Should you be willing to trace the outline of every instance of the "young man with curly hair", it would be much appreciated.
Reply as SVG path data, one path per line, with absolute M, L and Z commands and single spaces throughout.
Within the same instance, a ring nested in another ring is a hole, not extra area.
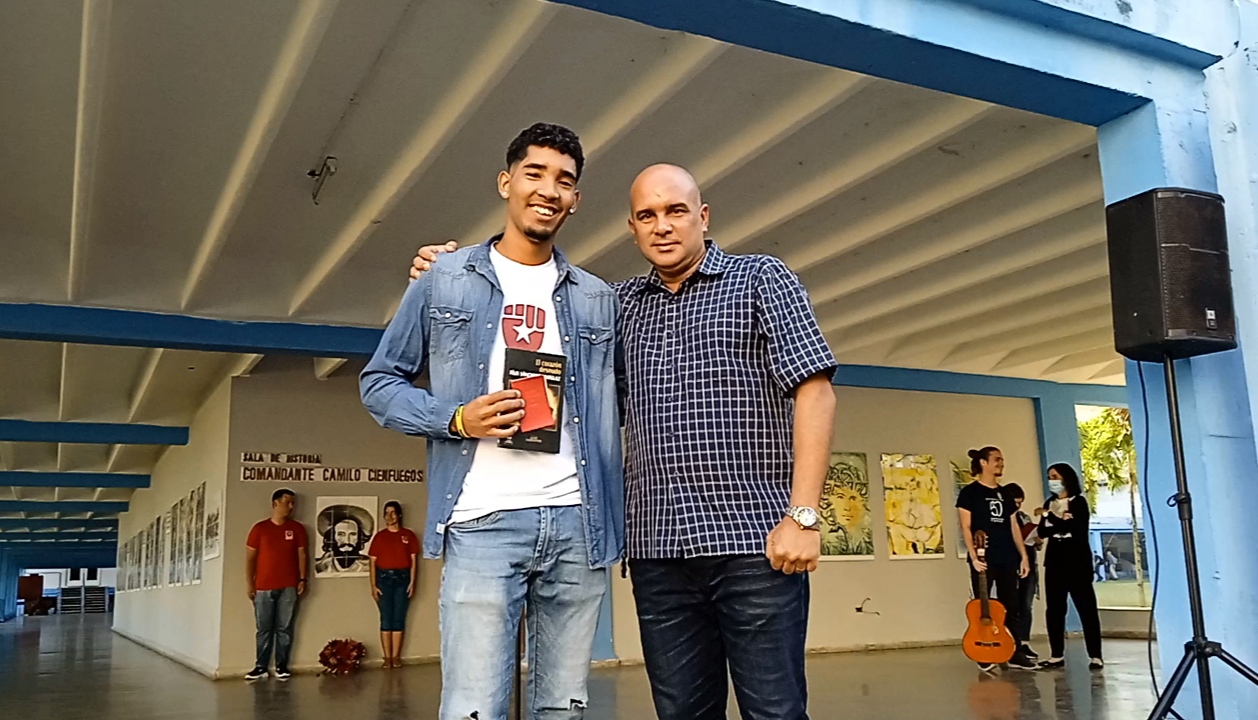
M 506 209 L 505 231 L 483 243 L 443 256 L 422 279 L 412 283 L 361 378 L 362 401 L 381 425 L 428 439 L 430 480 L 424 555 L 445 558 L 439 601 L 443 684 L 440 718 L 505 718 L 512 684 L 517 623 L 527 603 L 530 684 L 523 696 L 533 718 L 581 718 L 588 699 L 587 680 L 601 601 L 608 586 L 608 567 L 620 558 L 623 546 L 623 466 L 614 371 L 614 333 L 619 305 L 609 285 L 569 263 L 554 245 L 555 234 L 578 205 L 583 156 L 578 137 L 565 127 L 539 123 L 523 131 L 509 146 L 497 187 Z M 515 436 L 525 415 L 521 392 L 503 387 L 507 351 L 519 350 L 563 357 L 562 410 L 552 421 L 559 430 L 558 452 L 532 452 L 499 446 L 499 439 Z M 427 370 L 428 389 L 416 388 L 412 382 Z

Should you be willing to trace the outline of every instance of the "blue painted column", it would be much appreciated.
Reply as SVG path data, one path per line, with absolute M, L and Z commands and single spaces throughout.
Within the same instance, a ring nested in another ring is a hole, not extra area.
M 616 573 L 620 571 L 619 566 L 612 566 L 608 572 L 607 589 L 601 604 L 592 656 L 593 660 L 598 661 L 613 660 L 617 658 L 614 646 L 613 638 L 612 596 L 611 573 Z
M 1194 525 L 1208 632 L 1212 639 L 1223 641 L 1246 661 L 1254 659 L 1253 605 L 1239 605 L 1236 585 L 1252 578 L 1256 555 L 1247 539 L 1251 533 L 1250 513 L 1258 467 L 1242 350 L 1178 362 L 1177 367 L 1186 463 L 1195 519 Z M 1106 202 L 1111 203 L 1161 185 L 1210 191 L 1218 189 L 1207 127 L 1203 82 L 1186 78 L 1180 86 L 1161 88 L 1165 97 L 1101 127 L 1098 135 Z M 1162 365 L 1128 363 L 1127 384 L 1147 497 L 1145 512 L 1158 543 L 1151 562 L 1160 581 L 1155 611 L 1164 681 L 1180 660 L 1192 632 L 1178 513 L 1165 502 L 1176 490 Z M 1218 717 L 1246 717 L 1258 701 L 1258 694 L 1217 661 L 1212 667 Z M 1175 708 L 1186 717 L 1200 717 L 1200 702 L 1195 672 Z M 1237 295 L 1255 290 L 1241 287 Z
M 12 553 L 6 550 L 0 550 L 0 622 L 7 622 L 16 616 L 17 605 L 18 564 Z
M 1081 453 L 1079 433 L 1076 415 L 1076 400 L 1070 393 L 1045 393 L 1036 400 L 1037 423 L 1040 436 L 1041 462 L 1045 468 L 1054 463 L 1067 462 L 1077 470 L 1081 470 Z M 1046 471 L 1040 479 L 1043 492 L 1048 498 L 1047 477 Z
M 1258 4 L 1242 1 L 1237 7 L 1240 23 L 1238 50 L 1207 71 L 1208 125 L 1218 178 L 1218 190 L 1227 203 L 1229 243 L 1238 326 L 1243 353 L 1224 369 L 1244 378 L 1249 394 L 1238 397 L 1218 397 L 1230 416 L 1248 416 L 1250 428 L 1258 427 L 1258 292 Z M 1252 667 L 1258 667 L 1258 631 L 1255 627 L 1255 610 L 1258 606 L 1258 557 L 1251 540 L 1252 512 L 1248 512 L 1258 479 L 1252 470 L 1220 479 L 1227 501 L 1215 503 L 1211 523 L 1218 523 L 1216 550 L 1220 566 L 1225 569 L 1219 580 L 1220 602 L 1226 610 L 1217 628 L 1210 631 L 1225 643 L 1225 648 Z M 1241 684 L 1243 715 L 1254 715 L 1258 691 Z M 1221 451 L 1242 454 L 1246 451 L 1235 442 L 1225 442 Z

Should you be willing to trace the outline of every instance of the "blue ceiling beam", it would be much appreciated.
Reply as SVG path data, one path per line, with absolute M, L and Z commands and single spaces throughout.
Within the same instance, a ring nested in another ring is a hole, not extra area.
M 86 547 L 37 544 L 28 548 L 17 544 L 0 547 L 0 554 L 12 557 L 20 568 L 64 568 L 68 567 L 87 568 L 110 568 L 116 566 L 117 547 L 102 547 L 97 543 Z
M 19 542 L 42 542 L 53 541 L 58 543 L 88 541 L 103 542 L 116 545 L 118 538 L 117 533 L 103 532 L 15 532 L 0 531 L 0 544 Z
M 13 531 L 64 530 L 74 531 L 85 530 L 112 530 L 116 532 L 119 526 L 118 519 L 26 519 L 0 518 L 0 532 Z
M 47 422 L 7 419 L 0 419 L 0 441 L 15 442 L 47 442 L 51 443 L 153 445 L 187 445 L 189 441 L 189 429 L 185 427 L 116 423 L 66 422 Z
M 214 352 L 305 355 L 320 357 L 368 357 L 373 354 L 384 328 L 259 321 L 238 321 L 140 311 L 64 305 L 14 303 L 0 303 L 0 338 L 24 340 L 191 350 Z
M 0 500 L 0 512 L 65 513 L 126 513 L 129 503 L 125 501 L 44 501 L 22 500 Z
M 148 488 L 151 484 L 151 476 L 146 474 L 99 473 L 91 472 L 47 472 L 25 471 L 0 471 L 0 486 L 53 488 L 57 487 L 78 488 Z

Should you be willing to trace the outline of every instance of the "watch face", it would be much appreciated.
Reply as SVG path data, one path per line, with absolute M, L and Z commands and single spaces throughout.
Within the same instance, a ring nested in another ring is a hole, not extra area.
M 816 525 L 818 521 L 817 513 L 814 509 L 807 507 L 796 508 L 795 514 L 795 518 L 803 527 L 812 527 Z

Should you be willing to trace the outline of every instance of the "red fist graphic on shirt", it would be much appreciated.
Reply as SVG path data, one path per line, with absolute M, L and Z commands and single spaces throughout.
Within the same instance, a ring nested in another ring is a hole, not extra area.
M 537 351 L 541 349 L 545 331 L 546 317 L 545 311 L 535 306 L 523 304 L 504 305 L 501 324 L 506 348 Z

